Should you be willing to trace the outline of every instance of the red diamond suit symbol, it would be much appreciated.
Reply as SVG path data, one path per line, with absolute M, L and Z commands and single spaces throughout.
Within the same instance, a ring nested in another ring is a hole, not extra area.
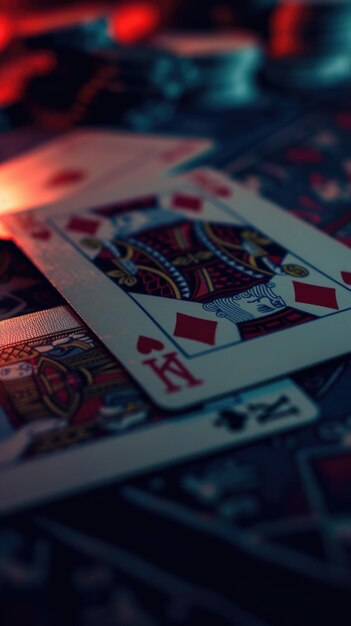
M 338 310 L 339 308 L 336 297 L 336 292 L 335 288 L 315 285 L 308 283 L 304 283 L 297 281 L 293 281 L 293 283 L 295 294 L 295 301 L 298 303 L 313 305 Z
M 89 235 L 95 235 L 100 225 L 99 220 L 87 218 L 77 217 L 72 217 L 66 227 L 67 230 L 78 232 Z
M 216 342 L 216 331 L 218 324 L 218 322 L 192 316 L 178 312 L 176 316 L 176 323 L 173 335 L 176 337 L 188 339 L 213 346 Z
M 197 212 L 201 212 L 203 206 L 203 202 L 201 198 L 195 196 L 182 193 L 178 193 L 173 195 L 172 200 L 172 207 L 176 209 L 183 209 L 192 211 Z

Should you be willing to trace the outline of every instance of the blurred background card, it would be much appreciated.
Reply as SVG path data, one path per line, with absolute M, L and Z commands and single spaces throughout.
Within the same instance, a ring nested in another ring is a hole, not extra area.
M 112 133 L 90 130 L 72 132 L 63 137 L 49 141 L 48 145 L 37 148 L 5 165 L 0 166 L 0 200 L 2 213 L 19 209 L 32 208 L 61 200 L 88 190 L 94 191 L 111 180 L 125 184 L 127 178 L 137 186 L 138 179 L 157 178 L 167 169 L 192 159 L 207 151 L 211 145 L 211 141 L 153 136 L 138 136 L 126 133 Z

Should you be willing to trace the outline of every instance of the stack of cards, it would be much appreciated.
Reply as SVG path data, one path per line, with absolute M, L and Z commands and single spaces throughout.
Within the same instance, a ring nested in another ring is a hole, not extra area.
M 0 484 L 2 512 L 104 481 L 124 478 L 141 471 L 306 424 L 318 418 L 318 405 L 287 376 L 297 370 L 351 351 L 351 251 L 216 171 L 198 167 L 181 176 L 160 177 L 161 164 L 164 171 L 196 156 L 211 145 L 207 141 L 116 136 L 91 131 L 61 140 L 59 158 L 53 146 L 0 170 L 3 193 L 4 223 L 24 251 L 70 304 L 0 323 Z M 30 169 L 34 172 L 27 187 L 13 184 Z
M 0 167 L 0 214 L 10 211 L 32 208 L 74 197 L 80 197 L 83 207 L 91 201 L 98 202 L 104 197 L 104 189 L 112 184 L 120 186 L 134 185 L 136 181 L 156 179 L 169 169 L 194 159 L 210 149 L 212 144 L 209 140 L 146 135 L 136 135 L 131 133 L 99 131 L 91 129 L 80 131 L 73 131 L 53 140 L 23 156 L 12 160 Z

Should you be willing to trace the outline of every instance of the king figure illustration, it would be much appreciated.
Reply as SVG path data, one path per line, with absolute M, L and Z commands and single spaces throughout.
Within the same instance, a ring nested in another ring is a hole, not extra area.
M 218 318 L 225 318 L 237 326 L 241 339 L 245 340 L 290 327 L 315 319 L 312 314 L 289 305 L 277 291 L 274 277 L 305 278 L 309 272 L 305 267 L 294 263 L 283 263 L 288 251 L 250 226 L 195 220 L 191 221 L 176 215 L 172 212 L 158 209 L 145 212 L 135 212 L 114 217 L 114 236 L 109 239 L 85 238 L 80 242 L 94 257 L 94 263 L 124 290 L 130 293 L 201 303 L 204 310 L 212 313 Z

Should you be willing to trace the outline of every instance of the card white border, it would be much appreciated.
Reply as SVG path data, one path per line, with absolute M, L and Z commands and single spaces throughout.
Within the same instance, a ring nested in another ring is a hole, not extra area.
M 220 411 L 231 408 L 235 403 L 233 396 L 225 397 L 219 405 L 210 405 L 182 415 L 169 415 L 163 420 L 141 424 L 139 428 L 68 448 L 56 450 L 38 457 L 21 460 L 12 464 L 0 466 L 0 516 L 30 505 L 36 505 L 48 499 L 66 495 L 78 490 L 91 488 L 106 482 L 128 478 L 143 471 L 148 471 L 170 463 L 180 462 L 192 457 L 250 442 L 260 438 L 273 435 L 277 430 L 282 431 L 304 426 L 318 418 L 319 407 L 291 379 L 282 379 L 271 385 L 249 391 L 249 397 L 262 399 L 271 393 L 291 393 L 293 398 L 298 398 L 303 410 L 303 415 L 273 420 L 257 428 L 255 423 L 240 432 L 231 432 L 226 428 L 214 427 Z M 41 313 L 28 315 L 21 319 L 24 335 L 13 343 L 48 335 L 45 324 L 52 334 L 83 327 L 68 308 L 59 307 Z M 16 319 L 11 321 L 14 329 L 18 328 Z M 2 327 L 7 322 L 0 322 L 0 338 Z
M 187 365 L 196 378 L 203 381 L 202 385 L 186 388 L 184 393 L 164 395 L 161 383 L 155 384 L 155 373 L 136 359 L 130 348 L 136 341 L 135 328 L 143 328 L 143 335 L 149 335 L 165 344 L 166 348 L 174 350 L 174 346 L 163 333 L 131 300 L 128 294 L 118 287 L 71 245 L 54 231 L 49 246 L 39 241 L 34 243 L 26 234 L 20 224 L 21 219 L 26 213 L 6 217 L 5 223 L 15 236 L 20 246 L 63 294 L 71 305 L 159 406 L 173 410 L 178 410 L 205 400 L 277 378 L 322 361 L 348 353 L 351 349 L 351 311 L 346 311 L 286 330 L 283 335 L 276 333 L 221 350 L 211 355 L 211 373 L 206 365 L 206 360 L 191 359 Z M 154 191 L 164 191 L 175 185 L 194 185 L 198 174 L 205 173 L 231 190 L 232 197 L 224 201 L 216 196 L 215 201 L 227 211 L 229 207 L 245 220 L 264 232 L 269 224 L 269 234 L 290 251 L 315 267 L 318 258 L 318 268 L 351 293 L 350 287 L 341 283 L 340 268 L 351 268 L 351 252 L 343 246 L 248 190 L 215 171 L 202 168 L 154 186 Z M 241 366 L 232 371 L 223 367 L 223 359 L 229 359 L 231 350 L 235 351 L 235 362 Z M 47 221 L 52 210 L 45 209 L 32 212 L 36 219 Z M 95 300 L 92 307 L 92 285 L 100 283 L 98 308 Z M 62 266 L 62 257 L 69 272 L 56 271 L 56 267 Z M 257 359 L 257 354 L 269 356 L 269 369 L 264 358 Z M 211 197 L 207 191 L 201 190 L 205 197 Z M 282 354 L 288 345 L 287 355 Z M 117 323 L 119 332 L 115 333 Z

